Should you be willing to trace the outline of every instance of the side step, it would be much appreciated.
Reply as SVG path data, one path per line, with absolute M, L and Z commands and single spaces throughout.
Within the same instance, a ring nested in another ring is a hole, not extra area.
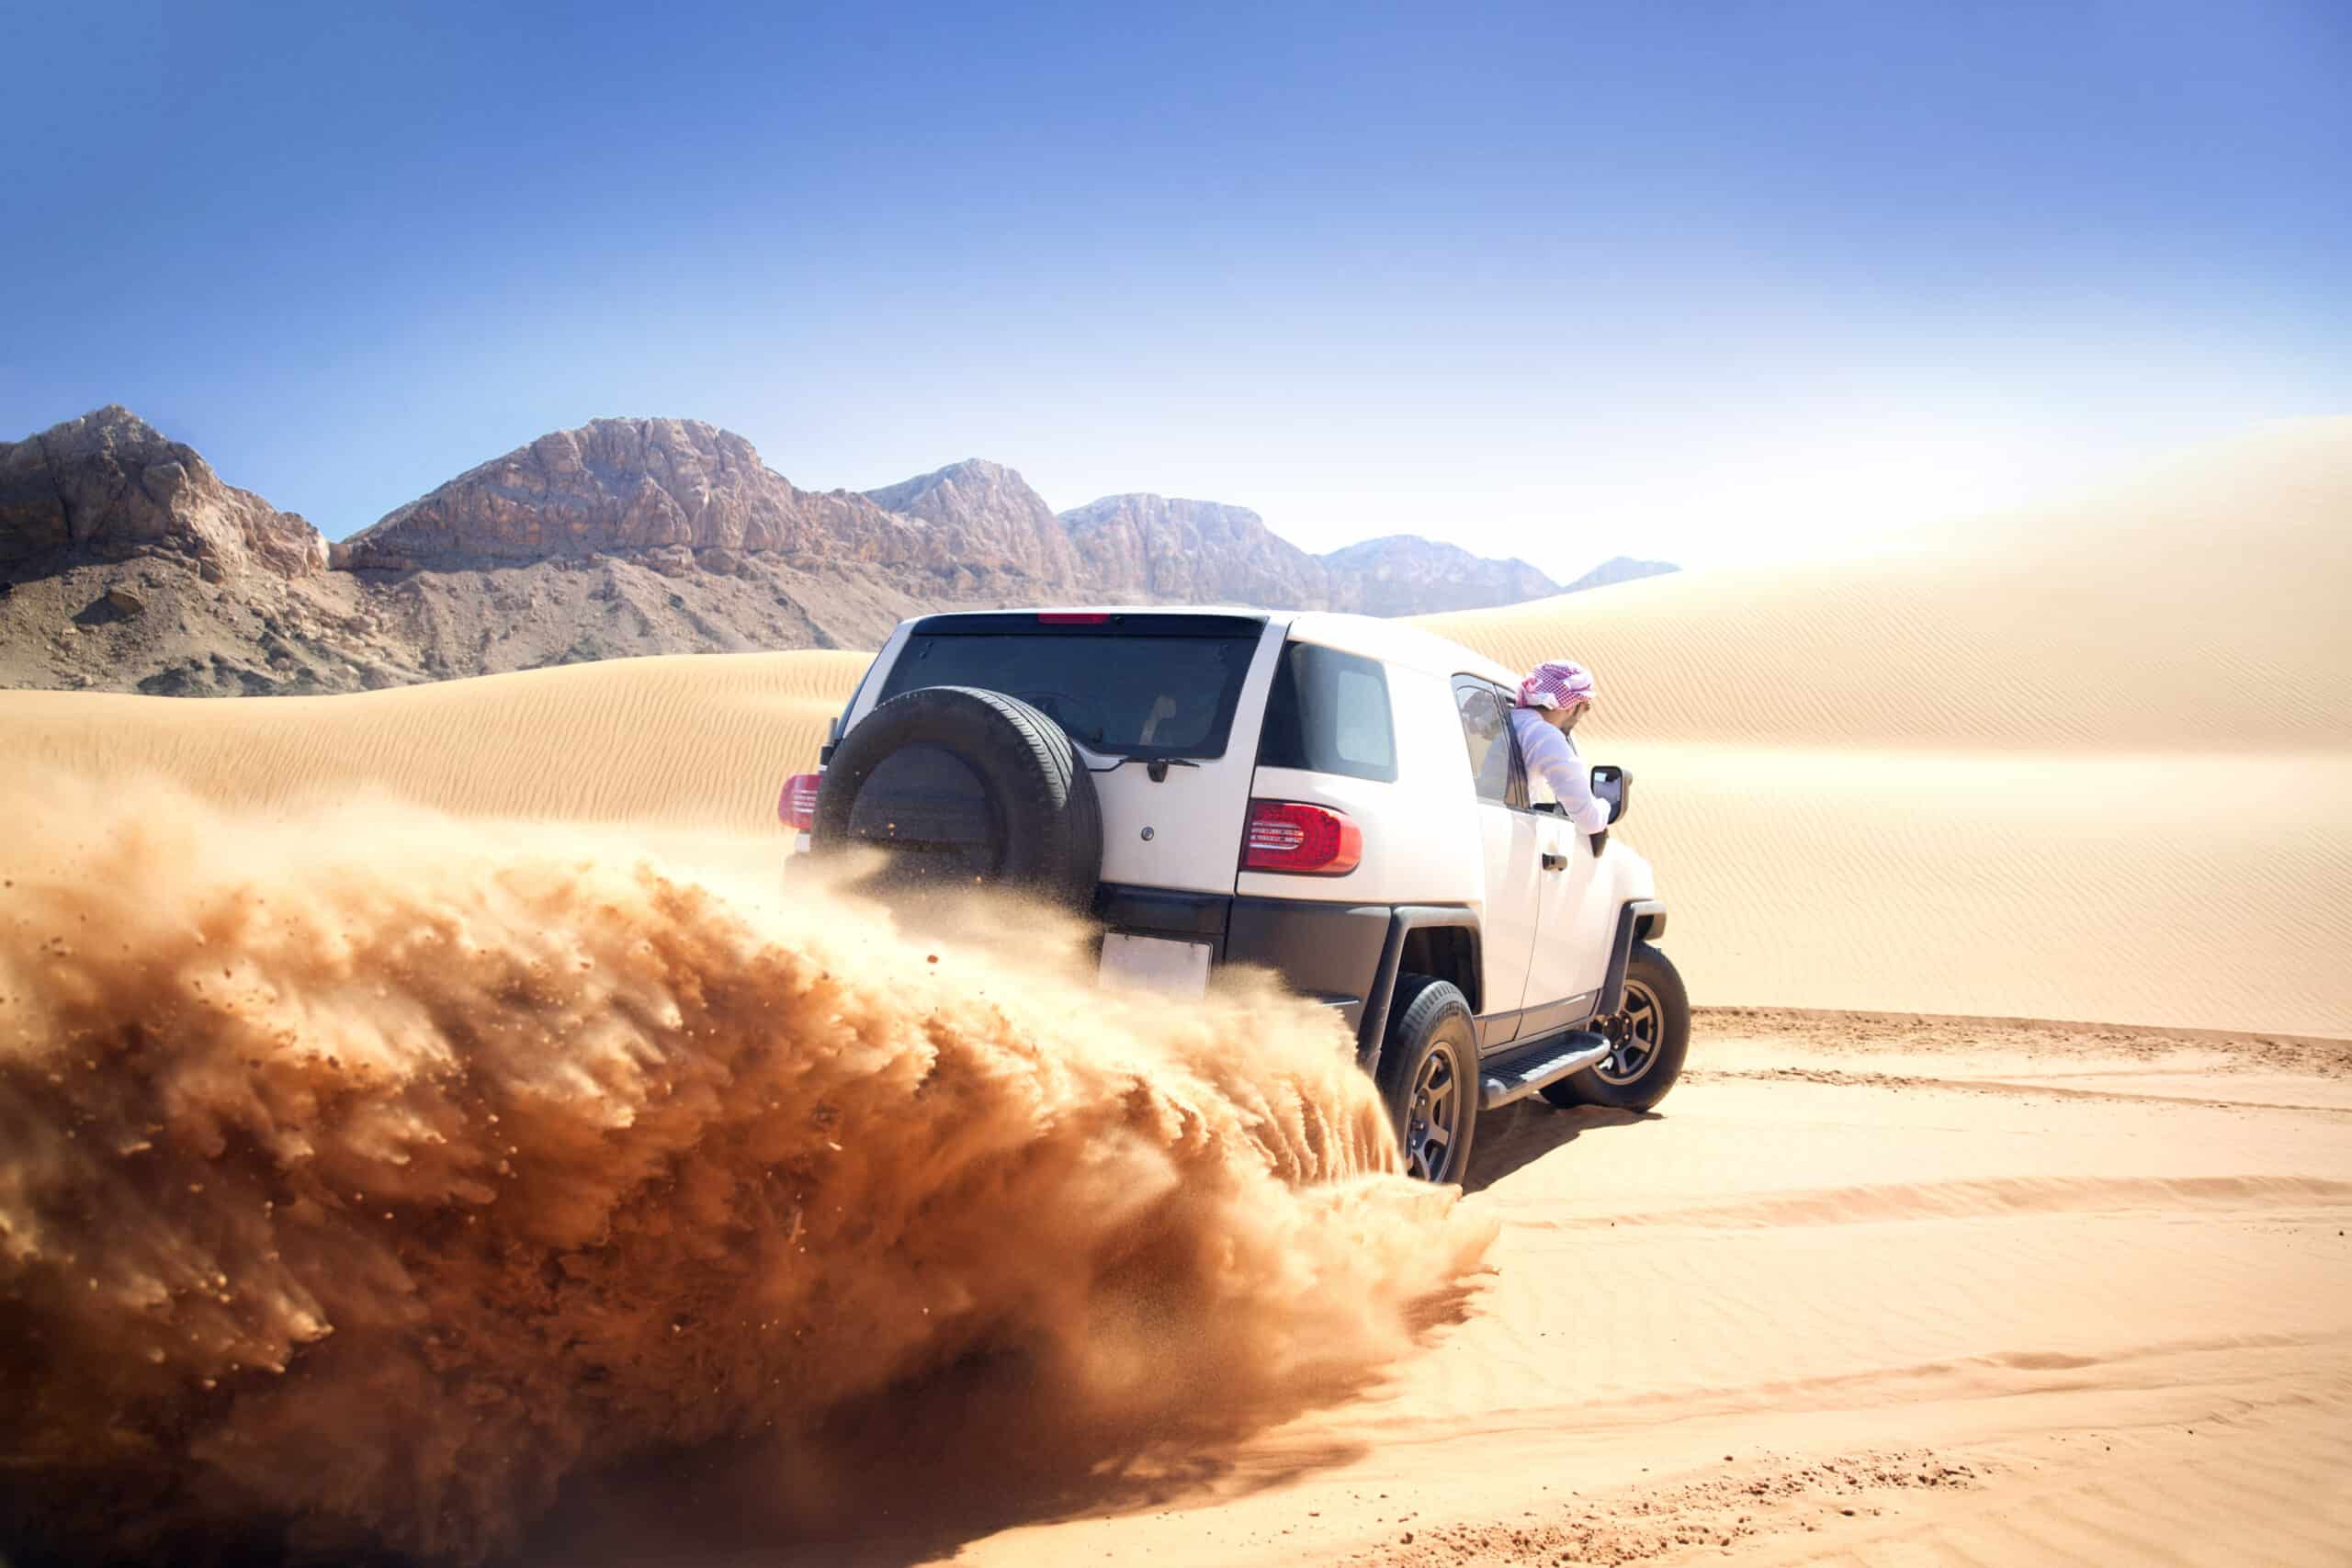
M 1481 1110 L 1491 1110 L 1524 1098 L 1608 1056 L 1613 1047 L 1610 1040 L 1600 1033 L 1585 1031 L 1569 1032 L 1538 1047 L 1533 1057 L 1493 1073 L 1483 1074 Z

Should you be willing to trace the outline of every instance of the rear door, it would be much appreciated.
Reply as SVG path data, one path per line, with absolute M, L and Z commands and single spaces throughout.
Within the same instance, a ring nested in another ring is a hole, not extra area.
M 1508 1043 L 1518 1036 L 1542 894 L 1538 818 L 1517 804 L 1525 796 L 1502 694 L 1489 682 L 1478 677 L 1462 676 L 1453 681 L 1454 696 L 1468 752 L 1484 858 L 1486 894 L 1481 918 L 1481 949 L 1484 965 L 1484 1013 L 1479 1021 L 1479 1044 L 1482 1050 Z
M 1283 634 L 1262 613 L 1021 612 L 937 615 L 913 622 L 872 703 L 925 686 L 965 685 L 1005 693 L 1040 709 L 1069 733 L 1092 774 L 1103 818 L 1102 882 L 1183 892 L 1231 894 L 1258 744 L 1258 723 Z

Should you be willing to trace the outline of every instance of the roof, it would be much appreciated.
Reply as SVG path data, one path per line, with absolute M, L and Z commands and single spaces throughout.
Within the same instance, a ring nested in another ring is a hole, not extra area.
M 1289 634 L 1297 639 L 1374 658 L 1391 665 L 1446 677 L 1458 673 L 1476 673 L 1515 688 L 1521 675 L 1463 645 L 1440 637 L 1408 622 L 1354 615 L 1321 612 L 1299 612 L 1290 617 Z

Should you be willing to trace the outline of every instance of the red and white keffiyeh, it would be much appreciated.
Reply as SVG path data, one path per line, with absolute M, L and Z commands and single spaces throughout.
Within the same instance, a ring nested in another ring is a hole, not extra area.
M 1596 682 L 1589 670 L 1573 661 L 1555 660 L 1541 663 L 1520 683 L 1519 705 L 1540 708 L 1564 708 L 1596 700 Z

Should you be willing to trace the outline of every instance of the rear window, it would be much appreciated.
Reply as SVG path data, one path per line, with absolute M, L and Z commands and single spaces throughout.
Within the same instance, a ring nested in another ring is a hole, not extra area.
M 1038 708 L 1091 750 L 1141 759 L 1223 757 L 1242 687 L 1262 632 L 1261 622 L 1210 616 L 1137 617 L 1125 625 L 1039 626 L 1033 617 L 941 616 L 945 630 L 919 626 L 892 667 L 878 701 L 925 686 L 963 685 L 1006 693 Z
M 1394 782 L 1397 774 L 1390 701 L 1383 667 L 1377 660 L 1308 644 L 1287 644 L 1270 692 L 1258 765 Z

